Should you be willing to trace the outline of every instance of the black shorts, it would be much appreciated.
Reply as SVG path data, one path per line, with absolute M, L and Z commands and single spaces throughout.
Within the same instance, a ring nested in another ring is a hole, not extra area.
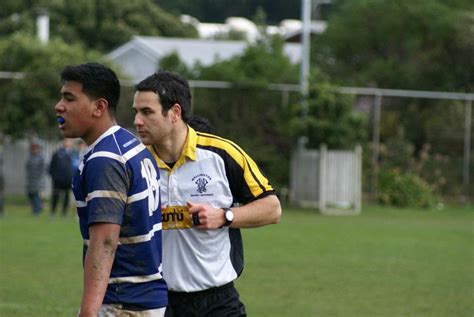
M 168 291 L 168 305 L 165 313 L 165 317 L 242 317 L 246 316 L 245 305 L 240 301 L 238 292 L 235 288 L 233 282 L 221 286 L 202 291 L 186 293 Z

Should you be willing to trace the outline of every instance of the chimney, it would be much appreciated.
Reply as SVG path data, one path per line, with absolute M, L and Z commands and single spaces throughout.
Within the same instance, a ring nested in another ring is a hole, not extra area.
M 43 44 L 47 44 L 49 40 L 49 15 L 47 9 L 39 9 L 36 21 L 37 33 L 38 40 Z

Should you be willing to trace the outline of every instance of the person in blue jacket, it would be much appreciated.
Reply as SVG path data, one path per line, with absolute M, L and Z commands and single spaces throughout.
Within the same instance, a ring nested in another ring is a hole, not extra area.
M 62 200 L 62 215 L 66 216 L 69 206 L 69 199 L 73 174 L 73 159 L 74 151 L 72 145 L 73 143 L 71 139 L 65 138 L 61 147 L 54 152 L 49 167 L 49 173 L 52 179 L 52 184 L 51 207 L 50 212 L 53 216 L 56 212 L 57 206 Z

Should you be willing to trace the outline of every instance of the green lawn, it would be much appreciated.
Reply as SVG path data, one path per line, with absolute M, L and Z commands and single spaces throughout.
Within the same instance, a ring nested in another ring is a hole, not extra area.
M 296 316 L 300 317 L 325 316 L 474 316 L 474 207 L 450 207 L 440 211 L 409 210 L 370 206 L 364 208 L 361 215 L 332 217 L 319 215 L 315 211 L 285 208 L 281 224 L 264 228 L 243 230 L 246 269 L 237 284 L 249 316 Z M 0 317 L 19 316 L 74 316 L 79 304 L 82 284 L 81 253 L 82 245 L 77 222 L 72 214 L 66 218 L 32 217 L 24 205 L 7 206 L 7 214 L 0 222 Z

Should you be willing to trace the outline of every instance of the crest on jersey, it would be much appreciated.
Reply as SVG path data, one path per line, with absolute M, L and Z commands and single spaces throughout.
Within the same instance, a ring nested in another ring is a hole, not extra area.
M 195 182 L 195 183 L 197 186 L 197 192 L 203 194 L 201 193 L 205 193 L 207 191 L 206 186 L 208 183 L 207 179 L 203 177 L 199 177 Z
M 195 196 L 202 196 L 213 195 L 206 192 L 208 191 L 207 186 L 211 180 L 210 176 L 206 174 L 198 174 L 192 178 L 192 180 L 196 186 L 196 190 L 198 194 Z M 192 195 L 190 196 L 194 196 L 196 195 Z

